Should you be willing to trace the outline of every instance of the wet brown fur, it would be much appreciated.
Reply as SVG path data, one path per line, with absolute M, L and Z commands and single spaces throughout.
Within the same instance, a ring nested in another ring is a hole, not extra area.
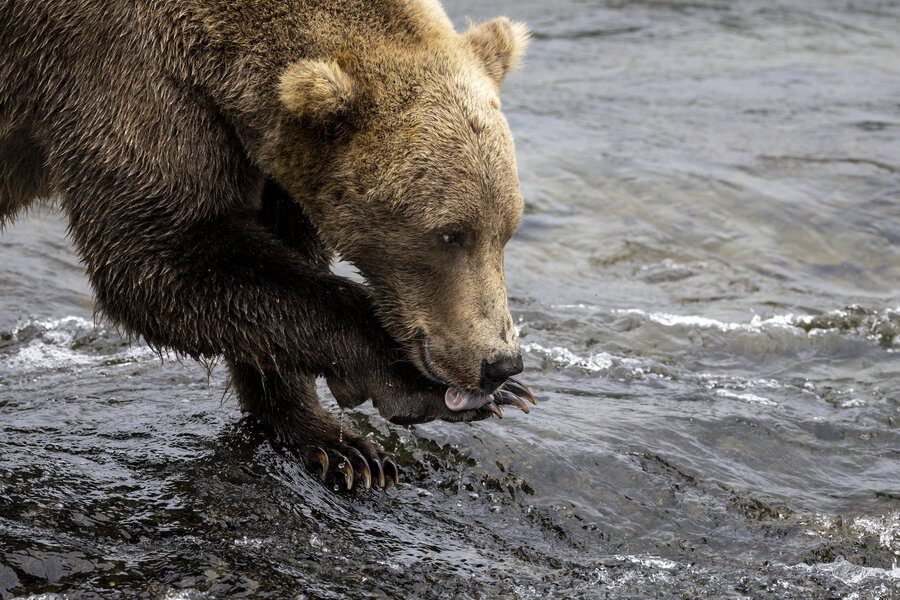
M 498 86 L 525 46 L 525 29 L 502 18 L 456 35 L 439 5 L 428 0 L 249 1 L 245 0 L 0 0 L 0 226 L 37 198 L 58 194 L 76 250 L 85 264 L 101 312 L 112 321 L 152 345 L 200 359 L 225 356 L 243 406 L 286 441 L 337 445 L 337 420 L 318 405 L 313 377 L 324 374 L 340 403 L 351 406 L 372 397 L 383 415 L 413 420 L 482 418 L 483 414 L 447 414 L 436 379 L 478 391 L 477 367 L 484 359 L 517 350 L 505 298 L 502 251 L 521 213 L 512 142 L 497 101 Z M 329 272 L 333 250 L 355 263 L 370 283 L 364 288 Z M 441 232 L 463 230 L 471 243 L 462 250 L 441 246 Z M 352 434 L 344 441 L 370 455 L 380 452 L 375 445 Z M 434 364 L 423 365 L 422 347 L 427 346 Z

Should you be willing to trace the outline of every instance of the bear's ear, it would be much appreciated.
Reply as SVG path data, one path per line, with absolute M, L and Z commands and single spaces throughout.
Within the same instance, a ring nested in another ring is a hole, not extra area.
M 468 42 L 482 60 L 488 74 L 494 81 L 499 89 L 506 74 L 511 70 L 516 68 L 530 40 L 530 34 L 524 23 L 512 22 L 507 17 L 499 17 L 486 22 L 471 25 L 465 35 Z
M 325 123 L 349 111 L 355 92 L 353 81 L 340 67 L 335 61 L 304 60 L 292 63 L 282 75 L 280 81 L 280 99 L 289 110 L 299 116 L 307 117 L 317 122 Z

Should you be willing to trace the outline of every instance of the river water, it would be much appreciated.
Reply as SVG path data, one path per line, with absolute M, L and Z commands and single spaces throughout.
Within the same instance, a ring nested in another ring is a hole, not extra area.
M 56 212 L 35 212 L 0 234 L 0 597 L 67 598 L 741 598 L 886 600 L 900 597 L 900 35 L 900 7 L 896 2 L 666 2 L 508 1 L 445 3 L 456 24 L 504 13 L 528 22 L 535 32 L 525 68 L 509 78 L 502 99 L 517 142 L 526 216 L 506 255 L 510 302 L 525 352 L 526 380 L 541 402 L 532 412 L 469 425 L 392 426 L 364 408 L 345 417 L 398 454 L 406 481 L 388 492 L 334 493 L 247 428 L 225 388 L 225 372 L 165 359 L 93 322 L 90 293 Z

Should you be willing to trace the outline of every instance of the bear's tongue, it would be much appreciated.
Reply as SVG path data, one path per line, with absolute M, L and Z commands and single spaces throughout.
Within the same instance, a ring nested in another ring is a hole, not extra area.
M 448 388 L 445 394 L 445 405 L 452 411 L 457 411 L 477 409 L 487 404 L 493 400 L 492 396 L 476 396 L 455 388 Z

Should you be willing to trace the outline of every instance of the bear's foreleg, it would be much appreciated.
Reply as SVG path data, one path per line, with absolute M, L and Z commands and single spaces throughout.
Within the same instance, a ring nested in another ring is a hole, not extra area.
M 331 465 L 323 465 L 331 479 L 343 470 L 349 487 L 355 478 L 365 487 L 397 479 L 397 466 L 377 444 L 358 435 L 319 404 L 315 389 L 315 376 L 324 376 L 356 391 L 356 400 L 408 394 L 410 406 L 442 401 L 443 394 L 401 361 L 398 348 L 379 325 L 364 288 L 304 262 L 294 250 L 279 242 L 256 223 L 252 215 L 238 213 L 214 222 L 196 224 L 175 236 L 107 230 L 105 235 L 91 235 L 106 219 L 97 215 L 85 229 L 75 219 L 75 241 L 85 260 L 100 310 L 110 319 L 157 348 L 168 348 L 196 358 L 225 355 L 242 405 L 275 438 L 288 447 L 303 450 L 309 459 L 311 449 L 319 448 Z
M 315 376 L 283 366 L 278 372 L 270 370 L 262 373 L 252 365 L 241 363 L 229 363 L 232 384 L 237 392 L 241 406 L 276 442 L 300 451 L 304 459 L 321 467 L 323 477 L 330 480 L 341 478 L 346 487 L 356 481 L 367 488 L 373 483 L 382 488 L 397 481 L 399 471 L 391 456 L 376 443 L 364 438 L 343 424 L 331 413 L 321 407 L 315 384 Z M 299 204 L 274 180 L 268 178 L 263 188 L 257 222 L 314 271 L 329 274 L 332 256 Z

